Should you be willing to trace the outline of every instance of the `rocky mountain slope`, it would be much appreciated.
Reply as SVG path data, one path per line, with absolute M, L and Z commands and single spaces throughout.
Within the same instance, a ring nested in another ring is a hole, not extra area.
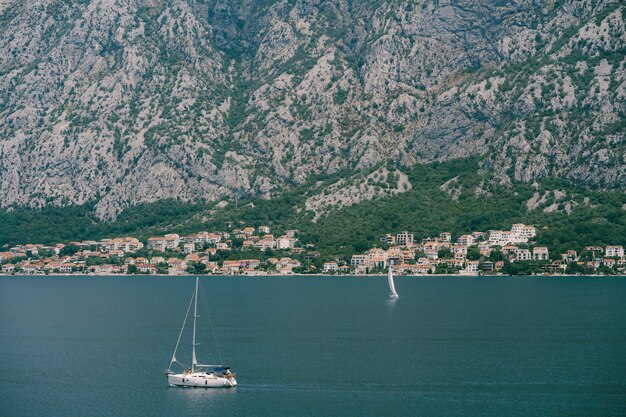
M 131 204 L 168 198 L 215 201 L 242 195 L 273 196 L 314 176 L 343 172 L 368 174 L 390 160 L 402 166 L 480 154 L 486 182 L 533 181 L 547 176 L 564 177 L 607 188 L 626 186 L 625 136 L 626 104 L 626 7 L 617 1 L 451 1 L 245 0 L 32 0 L 0 0 L 0 207 L 80 204 L 95 200 L 98 217 L 111 219 Z

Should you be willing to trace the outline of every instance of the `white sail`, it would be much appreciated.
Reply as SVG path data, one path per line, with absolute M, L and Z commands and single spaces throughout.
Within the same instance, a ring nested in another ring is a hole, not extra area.
M 168 368 L 167 372 L 170 372 L 173 364 L 178 362 L 176 356 L 177 350 L 179 346 L 184 329 L 187 321 L 191 306 L 194 300 L 195 293 L 195 291 L 190 300 L 183 324 L 181 328 L 177 342 Z
M 396 291 L 393 278 L 392 266 L 390 264 L 388 274 L 388 282 L 390 290 L 390 297 L 394 299 L 400 298 Z

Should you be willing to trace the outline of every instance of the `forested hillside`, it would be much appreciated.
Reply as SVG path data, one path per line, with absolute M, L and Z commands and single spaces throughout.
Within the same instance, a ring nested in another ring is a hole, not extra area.
M 391 185 L 380 180 L 372 185 L 381 189 L 381 196 L 330 210 L 315 221 L 316 212 L 306 210 L 306 201 L 313 196 L 328 193 L 328 185 L 351 176 L 345 173 L 303 186 L 274 199 L 244 199 L 219 208 L 212 204 L 188 204 L 170 200 L 140 205 L 123 212 L 115 222 L 105 222 L 96 218 L 91 205 L 68 208 L 49 208 L 42 210 L 22 209 L 0 214 L 0 246 L 18 243 L 51 243 L 130 235 L 144 239 L 165 233 L 190 233 L 205 230 L 228 230 L 233 227 L 269 225 L 276 234 L 295 228 L 299 229 L 302 243 L 311 243 L 325 255 L 348 255 L 380 244 L 380 236 L 409 229 L 418 238 L 438 235 L 441 231 L 450 231 L 455 236 L 473 231 L 484 231 L 495 228 L 510 228 L 511 223 L 522 222 L 537 225 L 539 242 L 557 250 L 595 244 L 623 244 L 626 233 L 626 195 L 622 192 L 599 192 L 564 181 L 547 180 L 538 184 L 515 183 L 510 187 L 496 185 L 483 188 L 489 179 L 473 173 L 479 161 L 475 158 L 416 166 L 405 174 L 414 186 L 401 194 L 390 194 Z M 352 182 L 357 183 L 361 177 L 357 175 Z

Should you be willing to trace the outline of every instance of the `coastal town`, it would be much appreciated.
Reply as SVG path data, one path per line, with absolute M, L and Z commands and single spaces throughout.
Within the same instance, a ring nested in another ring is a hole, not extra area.
M 232 228 L 228 231 L 201 232 L 183 236 L 174 233 L 161 236 L 150 237 L 143 241 L 134 237 L 121 237 L 91 241 L 59 243 L 53 245 L 23 244 L 0 248 L 1 274 L 6 275 L 36 275 L 73 274 L 108 275 L 119 274 L 178 275 L 199 274 L 260 276 L 265 275 L 321 274 L 336 275 L 362 275 L 383 273 L 391 267 L 396 274 L 407 275 L 536 275 L 591 274 L 618 275 L 626 273 L 626 262 L 623 245 L 593 246 L 569 249 L 561 253 L 552 253 L 548 247 L 535 244 L 536 227 L 523 224 L 513 224 L 510 230 L 475 231 L 455 237 L 449 232 L 417 240 L 414 234 L 407 231 L 381 236 L 379 245 L 364 252 L 345 257 L 322 256 L 312 244 L 301 244 L 298 230 L 287 230 L 276 237 L 268 226 Z

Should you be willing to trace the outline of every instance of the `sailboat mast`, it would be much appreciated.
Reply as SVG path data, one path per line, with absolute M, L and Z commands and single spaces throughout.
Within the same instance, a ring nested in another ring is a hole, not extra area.
M 196 345 L 196 331 L 197 311 L 198 289 L 199 282 L 199 278 L 196 276 L 196 284 L 194 300 L 194 318 L 193 322 L 192 345 L 192 372 L 195 372 L 195 367 L 197 363 L 195 347 Z

